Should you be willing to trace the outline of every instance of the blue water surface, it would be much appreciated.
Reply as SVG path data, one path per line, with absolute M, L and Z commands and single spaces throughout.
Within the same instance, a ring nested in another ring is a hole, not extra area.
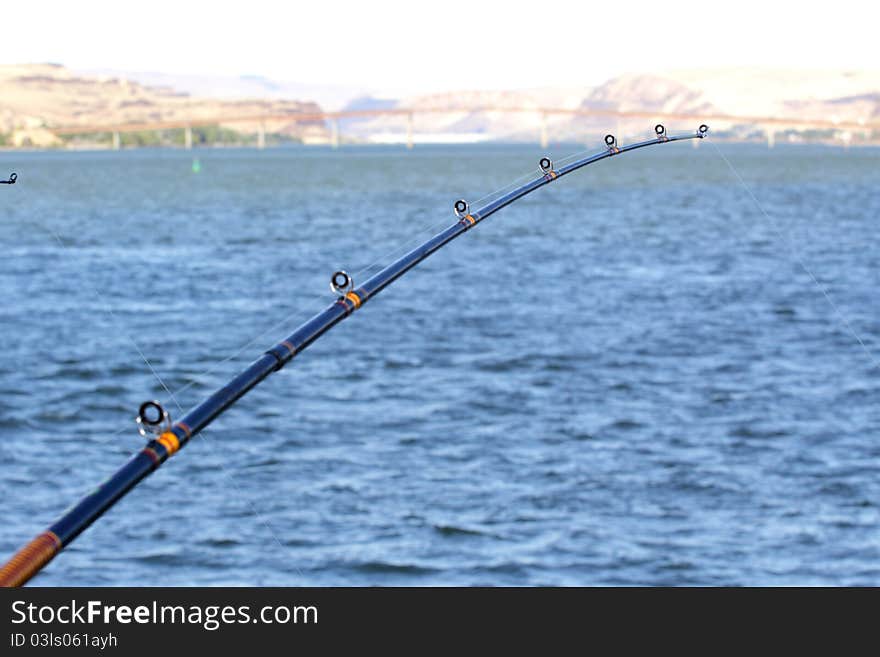
M 685 142 L 614 157 L 549 185 L 492 217 L 411 272 L 257 388 L 76 540 L 33 583 L 41 585 L 789 585 L 880 584 L 880 226 L 880 149 L 717 144 L 752 190 L 765 215 L 712 146 Z M 17 170 L 19 184 L 0 187 L 0 336 L 0 489 L 4 501 L 0 553 L 8 556 L 143 446 L 132 419 L 140 402 L 156 397 L 177 417 L 330 301 L 329 274 L 344 267 L 362 281 L 372 263 L 384 264 L 453 220 L 455 198 L 476 199 L 537 168 L 537 147 L 483 145 L 452 147 L 234 150 L 0 153 L 0 175 Z M 568 144 L 550 150 L 557 158 L 584 147 Z

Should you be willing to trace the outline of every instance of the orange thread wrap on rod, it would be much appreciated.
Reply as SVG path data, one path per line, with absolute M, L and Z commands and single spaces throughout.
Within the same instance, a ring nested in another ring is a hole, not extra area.
M 51 531 L 47 531 L 40 534 L 16 553 L 0 570 L 0 587 L 15 587 L 20 586 L 26 582 L 58 553 L 62 547 L 60 539 Z

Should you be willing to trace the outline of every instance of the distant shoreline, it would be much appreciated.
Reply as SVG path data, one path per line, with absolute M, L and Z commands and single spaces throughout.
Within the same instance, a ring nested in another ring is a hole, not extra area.
M 117 149 L 100 145 L 90 146 L 86 145 L 76 146 L 42 147 L 26 146 L 19 147 L 0 146 L 0 153 L 80 152 L 165 151 L 176 151 L 193 153 L 226 150 L 266 150 L 289 149 L 318 150 L 341 150 L 379 148 L 384 149 L 398 147 L 403 150 L 407 149 L 405 141 L 388 141 L 384 142 L 359 142 L 343 143 L 337 148 L 328 143 L 288 143 L 268 146 L 261 148 L 251 144 L 223 144 L 194 146 L 190 150 L 182 146 L 170 145 L 124 146 Z M 458 147 L 489 146 L 533 146 L 540 148 L 534 141 L 494 140 L 486 139 L 469 141 L 446 141 L 414 142 L 414 148 Z M 800 140 L 798 141 L 780 141 L 766 148 L 771 151 L 775 148 L 809 146 L 820 146 L 846 149 L 880 148 L 880 141 L 861 141 L 853 143 L 843 143 L 839 140 Z M 714 137 L 713 140 L 720 143 L 766 145 L 766 141 L 758 139 L 732 139 L 724 137 Z M 561 141 L 552 143 L 550 147 L 555 149 L 568 146 L 582 150 L 585 146 L 585 141 Z M 596 151 L 602 150 L 601 141 L 596 141 Z

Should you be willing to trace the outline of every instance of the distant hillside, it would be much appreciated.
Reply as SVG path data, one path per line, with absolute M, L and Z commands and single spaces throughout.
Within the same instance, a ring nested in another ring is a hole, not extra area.
M 5 135 L 5 140 L 13 145 L 52 146 L 60 141 L 45 127 L 164 121 L 218 116 L 223 114 L 254 115 L 273 113 L 322 111 L 316 103 L 277 99 L 247 99 L 227 100 L 197 97 L 166 87 L 148 86 L 119 77 L 99 77 L 79 75 L 60 65 L 37 64 L 17 66 L 0 66 L 0 135 Z M 327 138 L 322 122 L 307 125 L 295 123 L 271 128 L 290 138 Z M 254 126 L 234 125 L 235 130 L 255 130 Z
M 813 118 L 857 122 L 880 122 L 880 72 L 816 72 L 726 69 L 714 71 L 679 71 L 658 75 L 636 74 L 620 76 L 592 89 L 577 88 L 496 92 L 466 92 L 434 94 L 401 100 L 394 107 L 421 110 L 440 107 L 471 107 L 488 106 L 506 108 L 572 107 L 701 115 L 720 114 L 742 116 Z M 463 112 L 419 114 L 414 125 L 416 136 L 475 132 L 487 139 L 534 141 L 543 127 L 539 113 Z M 551 115 L 547 119 L 548 136 L 555 141 L 581 141 L 606 131 L 615 131 L 625 136 L 650 134 L 650 120 L 616 120 L 605 117 L 592 118 Z M 364 139 L 405 133 L 406 117 L 379 117 L 355 124 L 353 136 Z M 713 125 L 713 131 L 736 128 L 732 134 L 742 139 L 753 133 L 748 125 L 728 125 Z M 790 138 L 829 138 L 812 131 L 790 131 Z M 880 139 L 880 135 L 854 135 L 855 139 Z M 670 125 L 671 129 L 692 128 Z
M 880 122 L 880 71 L 809 71 L 750 69 L 693 70 L 619 76 L 595 87 L 578 86 L 506 91 L 450 91 L 401 99 L 375 98 L 348 87 L 277 82 L 260 76 L 196 76 L 140 73 L 105 76 L 77 74 L 59 65 L 44 64 L 21 66 L 0 66 L 0 144 L 58 145 L 57 139 L 46 126 L 188 120 L 225 114 L 252 115 L 318 110 L 320 106 L 351 110 L 414 109 L 412 129 L 415 142 L 460 142 L 484 140 L 537 141 L 544 130 L 551 141 L 592 141 L 610 130 L 625 140 L 651 133 L 651 118 L 619 120 L 606 116 L 587 117 L 562 114 L 541 115 L 540 108 L 584 109 L 655 112 L 659 114 L 720 115 L 797 118 L 870 123 Z M 406 114 L 340 120 L 338 125 L 342 142 L 405 142 L 410 125 Z M 777 135 L 777 139 L 880 141 L 879 130 L 791 129 Z M 319 121 L 269 127 L 282 136 L 311 143 L 329 143 L 330 127 Z M 739 139 L 762 138 L 762 126 L 744 121 L 712 122 L 713 134 Z M 258 126 L 228 125 L 240 134 L 256 131 Z M 291 100 L 309 93 L 319 102 Z M 669 124 L 670 131 L 697 127 Z M 494 111 L 473 111 L 492 107 Z

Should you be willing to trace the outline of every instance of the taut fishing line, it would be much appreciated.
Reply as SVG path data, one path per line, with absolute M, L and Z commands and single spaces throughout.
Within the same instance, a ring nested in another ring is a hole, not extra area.
M 285 309 L 283 317 L 273 322 L 230 354 L 215 363 L 199 374 L 186 376 L 188 383 L 174 390 L 174 395 L 180 395 L 196 385 L 206 385 L 204 378 L 217 371 L 224 365 L 236 359 L 255 343 L 298 317 L 314 311 L 310 307 L 318 301 L 327 298 L 327 293 L 321 292 L 297 300 L 292 309 Z M 422 227 L 418 228 L 407 238 L 373 259 L 366 265 L 361 265 L 353 270 L 352 277 L 355 283 L 366 279 L 373 273 L 379 270 L 395 257 L 407 251 L 441 228 L 449 224 L 449 215 L 432 223 L 425 223 Z M 481 207 L 511 191 L 541 173 L 540 167 L 535 167 L 504 186 L 489 193 L 474 202 L 474 207 Z M 573 161 L 586 150 L 564 158 L 562 164 Z M 339 263 L 344 269 L 345 263 Z
M 329 296 L 324 291 L 297 300 L 292 309 L 284 309 L 285 313 L 281 319 L 273 322 L 234 351 L 199 374 L 185 377 L 190 380 L 184 385 L 174 391 L 173 395 L 179 395 L 196 385 L 205 385 L 204 377 L 216 372 L 220 367 L 242 355 L 254 343 L 298 317 L 314 311 L 311 308 L 312 304 Z M 379 270 L 396 255 L 403 253 L 424 239 L 425 234 L 429 235 L 449 224 L 450 218 L 447 216 L 432 223 L 427 223 L 413 232 L 410 237 L 373 259 L 369 264 L 360 266 L 353 271 L 352 278 L 355 281 L 365 280 L 372 273 Z M 477 201 L 475 205 L 481 205 L 512 190 L 537 174 L 538 169 L 534 169 L 510 183 L 488 194 Z
M 418 229 L 405 241 L 400 243 L 376 258 L 369 264 L 356 270 L 354 276 L 358 280 L 379 269 L 396 255 L 404 253 L 414 245 L 419 243 L 425 234 L 430 234 L 448 224 L 450 218 L 446 217 L 436 222 Z M 487 194 L 473 202 L 473 207 L 477 208 L 487 205 L 538 176 L 542 173 L 540 167 L 535 167 L 509 183 Z M 590 150 L 585 150 L 568 156 L 558 164 L 566 164 L 573 161 Z
M 880 365 L 861 337 L 856 331 L 848 319 L 832 299 L 827 289 L 803 260 L 796 249 L 793 240 L 779 229 L 775 222 L 770 216 L 739 172 L 716 144 L 712 141 L 711 145 L 720 158 L 725 163 L 766 221 L 768 226 L 775 232 L 780 241 L 787 243 L 793 259 L 808 276 L 819 290 L 845 329 L 857 342 L 875 367 L 880 369 Z
M 188 382 L 174 391 L 173 395 L 180 395 L 196 385 L 206 385 L 204 378 L 217 371 L 224 365 L 238 358 L 254 343 L 293 320 L 310 312 L 312 304 L 328 296 L 322 292 L 298 299 L 292 309 L 285 309 L 283 317 L 268 326 L 228 355 L 197 375 L 187 375 Z M 377 256 L 366 265 L 359 265 L 353 272 L 351 276 L 356 285 L 358 281 L 367 279 L 370 275 L 378 271 L 397 256 L 401 255 L 450 222 L 448 217 L 444 217 L 435 222 L 426 223 L 421 227 L 415 229 L 408 238 Z M 542 174 L 542 170 L 539 166 L 532 168 L 507 184 L 477 199 L 472 205 L 476 208 L 489 204 L 525 183 Z M 557 167 L 565 166 L 589 153 L 596 152 L 594 147 L 581 150 L 567 156 L 556 163 Z M 343 268 L 346 264 L 340 263 Z
M 448 224 L 451 219 L 447 216 L 437 221 L 416 229 L 411 236 L 377 257 L 369 264 L 358 268 L 354 273 L 354 277 L 357 281 L 380 269 L 395 256 L 404 253 L 424 239 L 425 234 L 432 235 L 436 231 Z M 481 206 L 499 197 L 521 185 L 528 180 L 532 179 L 538 173 L 538 169 L 533 169 L 510 183 L 486 195 L 474 203 L 475 208 Z
M 108 301 L 93 283 L 89 287 L 102 308 L 108 315 L 126 339 L 130 342 L 160 385 L 176 406 L 181 414 L 184 410 L 173 393 L 137 343 L 113 311 Z M 283 549 L 283 545 L 276 534 L 263 515 L 258 511 L 249 498 L 245 497 L 227 468 L 226 464 L 220 460 L 221 470 L 236 491 L 240 499 L 244 499 L 253 515 L 261 522 L 279 546 Z M 37 222 L 31 222 L 51 235 L 60 246 L 65 253 L 71 249 L 63 240 L 58 232 L 50 227 Z M 13 174 L 10 178 L 13 185 L 16 181 L 17 175 Z M 113 434 L 114 437 L 125 432 L 124 428 Z M 297 572 L 302 576 L 301 572 L 297 567 Z M 202 433 L 207 439 L 207 432 Z

